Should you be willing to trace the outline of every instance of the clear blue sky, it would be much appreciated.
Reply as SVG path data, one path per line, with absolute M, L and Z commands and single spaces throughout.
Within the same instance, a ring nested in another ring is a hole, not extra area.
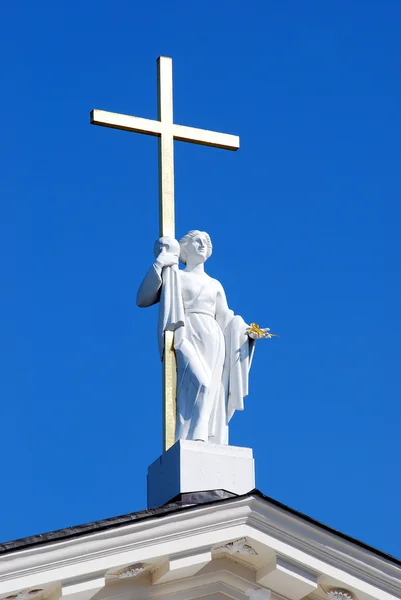
M 175 122 L 241 135 L 241 150 L 234 153 L 176 143 L 177 236 L 195 227 L 209 231 L 215 246 L 208 272 L 223 283 L 231 307 L 248 321 L 254 320 L 280 334 L 280 339 L 258 343 L 245 412 L 234 414 L 230 443 L 254 447 L 259 490 L 325 523 L 394 555 L 401 556 L 400 476 L 401 448 L 400 197 L 401 5 L 396 0 L 282 1 L 133 2 L 112 0 L 56 2 L 24 0 L 0 3 L 1 111 L 0 241 L 2 260 L 0 308 L 2 469 L 0 540 L 8 540 L 145 508 L 146 469 L 161 451 L 161 385 L 156 336 L 157 309 L 139 310 L 135 304 L 136 288 L 153 258 L 153 244 L 158 232 L 157 201 L 157 139 L 89 125 L 89 111 L 94 107 L 152 118 L 156 116 L 156 56 L 163 54 L 174 57 Z

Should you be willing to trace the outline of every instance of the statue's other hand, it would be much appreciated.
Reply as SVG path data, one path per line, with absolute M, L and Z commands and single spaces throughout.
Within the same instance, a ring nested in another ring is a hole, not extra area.
M 270 332 L 270 328 L 261 328 L 255 323 L 251 323 L 246 332 L 250 338 L 254 339 L 269 338 L 274 336 L 275 338 L 275 334 L 271 334 Z

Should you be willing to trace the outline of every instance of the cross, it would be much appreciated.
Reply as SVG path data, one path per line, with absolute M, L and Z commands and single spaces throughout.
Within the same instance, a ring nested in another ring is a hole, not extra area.
M 139 133 L 157 136 L 159 141 L 159 236 L 175 236 L 174 201 L 174 140 L 188 142 L 230 150 L 237 150 L 239 146 L 239 136 L 174 124 L 173 119 L 173 93 L 172 58 L 162 56 L 157 59 L 158 100 L 158 120 L 153 120 L 95 109 L 91 111 L 90 120 L 92 124 Z M 176 404 L 176 366 L 173 342 L 173 332 L 167 331 L 165 335 L 165 349 L 163 363 L 163 425 L 164 451 L 173 445 L 175 440 Z

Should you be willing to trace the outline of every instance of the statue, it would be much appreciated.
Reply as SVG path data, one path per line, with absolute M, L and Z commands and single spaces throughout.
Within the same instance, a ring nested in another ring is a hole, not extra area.
M 248 325 L 228 307 L 224 290 L 220 282 L 205 273 L 204 264 L 213 251 L 209 234 L 194 229 L 178 241 L 171 237 L 161 237 L 156 243 L 155 249 L 156 259 L 141 284 L 137 296 L 137 305 L 144 308 L 160 302 L 158 333 L 160 353 L 163 359 L 165 331 L 174 331 L 174 347 L 177 364 L 177 411 L 175 439 L 196 440 L 219 444 L 228 444 L 228 424 L 235 410 L 242 410 L 244 406 L 243 398 L 248 395 L 248 375 L 252 360 L 255 339 L 272 336 L 267 329 L 261 329 L 255 324 Z M 182 270 L 178 270 L 179 259 L 186 267 Z

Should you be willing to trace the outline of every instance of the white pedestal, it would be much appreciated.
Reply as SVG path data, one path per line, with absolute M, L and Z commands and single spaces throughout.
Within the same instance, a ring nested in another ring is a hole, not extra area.
M 167 451 L 160 456 L 148 469 L 147 495 L 149 508 L 162 506 L 180 494 L 216 490 L 223 490 L 238 495 L 249 493 L 255 486 L 254 463 L 252 449 L 239 447 L 218 445 L 195 441 L 179 440 Z

